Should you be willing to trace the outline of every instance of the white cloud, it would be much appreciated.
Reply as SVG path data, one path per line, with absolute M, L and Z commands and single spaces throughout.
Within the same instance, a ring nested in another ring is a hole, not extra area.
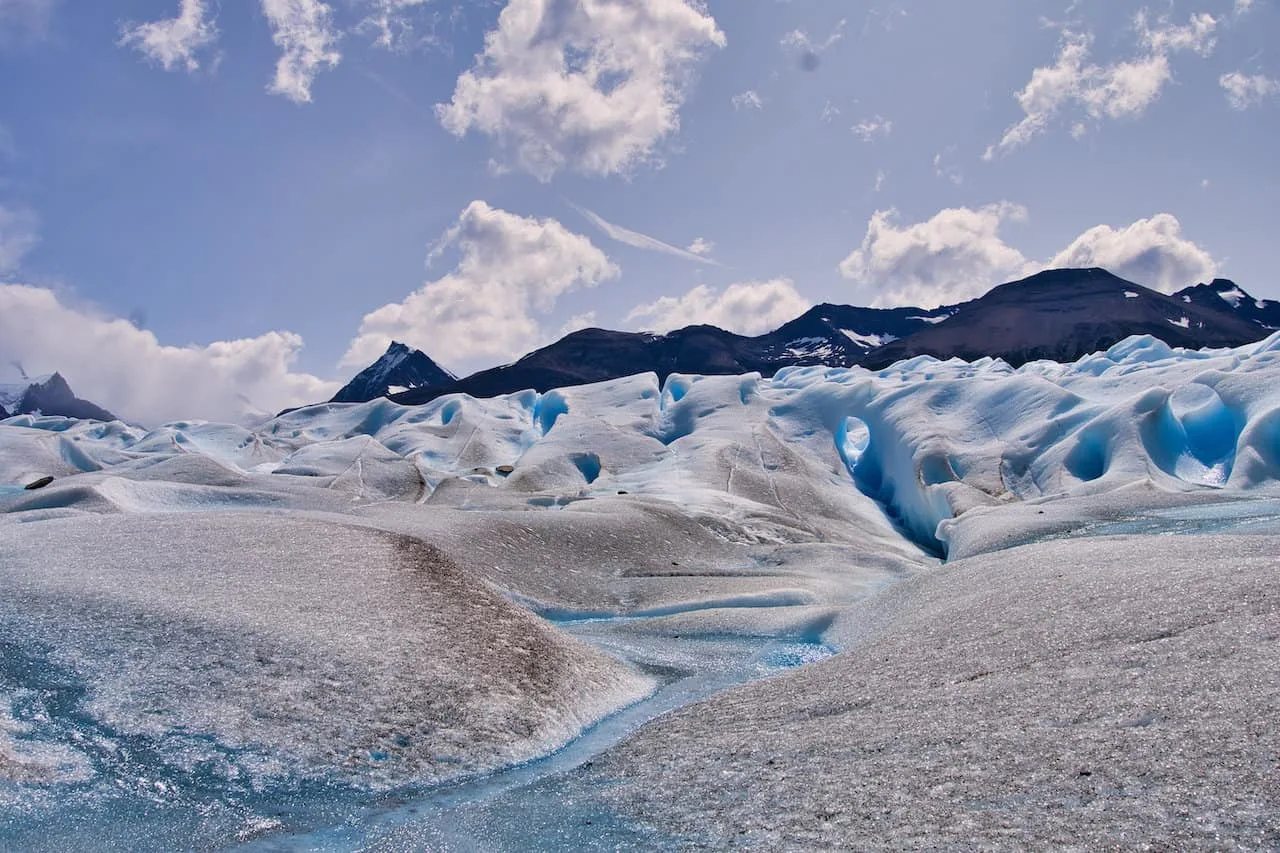
M 731 101 L 733 106 L 736 111 L 745 109 L 749 109 L 758 111 L 763 110 L 763 101 L 757 92 L 753 90 L 747 90 L 731 97 Z
M 843 39 L 846 20 L 841 19 L 830 34 L 823 41 L 816 42 L 803 30 L 797 29 L 787 33 L 782 38 L 780 43 L 783 48 L 804 53 L 821 54 Z
M 656 144 L 679 129 L 679 112 L 687 92 L 695 62 L 707 48 L 725 45 L 725 37 L 701 4 L 682 0 L 650 0 L 644 3 L 585 0 L 552 3 L 547 0 L 510 0 L 472 68 L 458 78 L 451 103 L 436 106 L 438 117 L 446 129 L 460 138 L 472 130 L 494 137 L 515 164 L 545 182 L 565 167 L 593 175 L 624 173 L 652 157 Z
M 14 209 L 0 205 L 0 275 L 12 273 L 18 269 L 22 260 L 39 242 L 37 230 L 38 221 L 33 213 L 24 209 Z
M 17 284 L 0 284 L 0 362 L 20 361 L 31 374 L 61 371 L 77 394 L 110 409 L 119 416 L 151 425 L 183 417 L 235 421 L 254 409 L 271 411 L 330 398 L 340 385 L 291 371 L 303 341 L 291 332 L 270 332 L 255 338 L 217 342 L 204 346 L 162 346 L 151 332 L 138 329 L 127 320 L 106 317 L 66 305 L 49 289 Z
M 1216 45 L 1217 20 L 1207 13 L 1193 14 L 1186 25 L 1174 25 L 1165 15 L 1154 19 L 1145 8 L 1135 16 L 1134 26 L 1142 53 L 1133 59 L 1100 66 L 1089 61 L 1093 38 L 1091 34 L 1064 30 L 1055 64 L 1034 69 L 1029 83 L 1014 96 L 1024 115 L 1022 119 L 1007 128 L 1000 141 L 986 150 L 983 158 L 988 160 L 1022 146 L 1044 132 L 1061 111 L 1072 106 L 1078 107 L 1092 120 L 1128 118 L 1139 116 L 1159 98 L 1164 87 L 1172 78 L 1170 55 L 1184 50 L 1208 57 Z M 1072 135 L 1078 139 L 1084 136 L 1087 126 L 1078 120 L 1072 125 Z
M 591 210 L 575 205 L 570 205 L 611 239 L 632 247 L 669 255 L 697 263 L 722 266 L 717 262 L 705 256 L 710 250 L 710 244 L 703 244 L 705 251 L 700 252 L 682 249 L 642 233 L 616 225 L 604 219 Z
M 878 193 L 882 191 L 887 180 L 887 173 L 883 170 L 878 170 L 875 177 L 873 187 L 873 192 Z
M 1218 21 L 1209 13 L 1196 13 L 1191 15 L 1188 24 L 1180 26 L 1171 23 L 1167 16 L 1161 16 L 1153 20 L 1148 10 L 1142 8 L 1135 17 L 1135 28 L 1138 32 L 1140 44 L 1152 54 L 1163 55 L 1179 51 L 1189 50 L 1203 57 L 1210 57 L 1216 45 L 1216 30 Z
M 321 0 L 262 0 L 262 8 L 272 30 L 273 41 L 281 51 L 272 83 L 268 87 L 268 91 L 285 97 L 297 103 L 309 103 L 312 99 L 311 88 L 316 77 L 323 69 L 336 67 L 342 58 L 336 46 L 341 37 L 333 25 L 333 8 Z
M 1103 267 L 1125 279 L 1168 293 L 1195 283 L 1211 280 L 1217 274 L 1217 264 L 1208 252 L 1182 236 L 1180 221 L 1168 213 L 1140 220 L 1124 228 L 1116 229 L 1104 224 L 1087 230 L 1048 263 L 1048 267 Z
M 358 28 L 363 32 L 372 32 L 375 36 L 375 46 L 390 50 L 397 50 L 411 45 L 415 40 L 414 24 L 410 16 L 411 11 L 426 6 L 431 0 L 368 0 L 368 5 L 372 6 L 372 11 L 361 23 Z M 434 40 L 429 35 L 426 40 Z
M 181 0 L 177 17 L 135 25 L 125 25 L 118 44 L 133 47 L 153 62 L 157 62 L 168 72 L 179 68 L 193 73 L 200 68 L 199 54 L 216 43 L 219 32 L 204 0 Z
M 892 132 L 893 122 L 879 115 L 861 120 L 852 129 L 853 133 L 865 143 L 870 143 L 877 137 L 886 137 Z
M 1224 73 L 1219 79 L 1219 85 L 1223 89 L 1228 102 L 1233 109 L 1244 110 L 1261 103 L 1267 98 L 1280 94 L 1280 81 L 1261 75 L 1246 75 L 1239 72 Z
M 831 123 L 841 114 L 841 110 L 828 99 L 824 104 L 820 117 L 822 123 Z
M 925 307 L 956 303 L 980 296 L 992 287 L 1048 268 L 1101 266 L 1128 280 L 1167 292 L 1213 277 L 1218 267 L 1208 252 L 1182 236 L 1180 222 L 1170 214 L 1160 214 L 1119 229 L 1104 225 L 1089 229 L 1047 262 L 1034 262 L 1004 240 L 1000 230 L 1005 223 L 1025 221 L 1028 212 L 1019 205 L 1003 202 L 975 209 L 961 208 L 943 210 L 926 221 L 906 226 L 896 225 L 896 210 L 877 211 L 870 220 L 862 244 L 840 265 L 841 274 L 871 291 L 871 304 L 880 306 L 909 305 Z
M 955 152 L 955 148 L 949 148 L 944 152 L 936 152 L 933 162 L 935 174 L 938 178 L 945 179 L 958 186 L 964 182 L 964 176 L 959 168 L 948 162 Z
M 577 331 L 597 326 L 597 312 L 593 311 L 589 311 L 584 313 L 573 316 L 558 329 L 553 336 L 557 340 Z
M 1023 207 L 1003 201 L 974 210 L 967 208 L 945 209 L 927 221 L 903 227 L 896 226 L 897 210 L 878 210 L 870 220 L 862 244 L 841 263 L 840 270 L 845 277 L 874 289 L 873 305 L 911 305 L 927 307 L 958 302 L 978 296 L 999 281 L 1015 277 L 1027 270 L 1028 262 L 1022 253 L 1004 243 L 998 231 L 1005 222 L 1025 220 L 1027 213 Z
M 695 255 L 702 256 L 710 255 L 715 250 L 715 244 L 701 237 L 697 237 L 687 248 L 687 251 Z
M 680 297 L 662 297 L 653 302 L 637 306 L 628 315 L 625 321 L 639 325 L 648 330 L 662 333 L 690 325 L 709 324 L 743 335 L 760 335 L 796 318 L 810 307 L 811 303 L 800 294 L 790 279 L 775 279 L 769 281 L 732 284 L 721 293 L 706 285 L 696 286 Z
M 588 238 L 568 231 L 557 220 L 526 218 L 490 207 L 484 201 L 473 201 L 432 250 L 429 261 L 456 247 L 460 257 L 453 271 L 413 292 L 402 302 L 386 305 L 366 315 L 343 360 L 343 365 L 363 367 L 381 355 L 392 339 L 403 341 L 450 365 L 516 357 L 543 342 L 545 335 L 536 315 L 548 312 L 560 296 L 578 288 L 594 286 L 619 275 L 619 270 Z

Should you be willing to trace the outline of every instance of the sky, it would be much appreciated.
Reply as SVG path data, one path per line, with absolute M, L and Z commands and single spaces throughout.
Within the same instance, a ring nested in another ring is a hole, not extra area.
M 1224 275 L 1257 297 L 1280 298 L 1277 188 L 1280 184 L 1280 0 L 705 0 L 109 0 L 0 0 L 0 362 L 33 375 L 60 370 L 78 393 L 136 421 L 228 419 L 324 399 L 396 339 L 421 349 L 458 375 L 505 362 L 583 326 L 660 331 L 706 321 L 747 335 L 765 332 L 821 302 L 885 306 L 951 304 L 1049 266 L 1100 266 L 1164 292 Z

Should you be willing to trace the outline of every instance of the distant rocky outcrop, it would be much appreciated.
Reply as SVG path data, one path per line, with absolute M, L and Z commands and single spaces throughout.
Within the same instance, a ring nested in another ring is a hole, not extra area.
M 1181 290 L 1173 296 L 1186 303 L 1230 314 L 1255 324 L 1269 331 L 1280 330 L 1280 302 L 1253 298 L 1232 280 L 1218 278 L 1207 284 L 1201 284 Z
M 38 414 L 90 420 L 112 421 L 117 419 L 115 415 L 100 406 L 76 396 L 63 376 L 56 372 L 49 376 L 15 385 L 11 384 L 0 387 L 0 396 L 9 409 L 4 416 L 23 414 Z
M 392 342 L 385 354 L 358 374 L 332 398 L 331 402 L 345 403 L 354 402 L 364 402 L 391 394 L 415 390 L 429 391 L 436 388 L 448 386 L 456 381 L 456 377 L 442 368 L 423 352 L 398 342 Z
M 980 298 L 957 307 L 954 314 L 945 321 L 869 352 L 862 365 L 875 370 L 914 356 L 927 355 L 942 359 L 957 357 L 970 361 L 987 356 L 1001 359 L 1014 366 L 1041 359 L 1069 362 L 1093 352 L 1104 351 L 1130 335 L 1151 335 L 1172 346 L 1194 349 L 1240 345 L 1266 337 L 1268 330 L 1249 319 L 1175 295 L 1169 296 L 1135 284 L 1100 268 L 1051 270 L 995 288 Z

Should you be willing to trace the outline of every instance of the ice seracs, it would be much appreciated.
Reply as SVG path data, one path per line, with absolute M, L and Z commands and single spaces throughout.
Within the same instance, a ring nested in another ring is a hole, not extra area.
M 253 828 L 278 848 L 438 848 L 441 828 L 473 826 L 481 849 L 553 848 L 588 824 L 610 839 L 637 821 L 657 835 L 628 836 L 636 847 L 668 846 L 685 837 L 725 846 L 745 826 L 768 848 L 863 847 L 865 817 L 835 808 L 842 797 L 886 818 L 886 846 L 958 824 L 957 800 L 976 810 L 983 833 L 1008 825 L 1049 844 L 1071 821 L 1101 847 L 1117 840 L 1098 815 L 1116 815 L 1131 836 L 1144 810 L 1130 801 L 1134 778 L 1161 780 L 1143 794 L 1176 839 L 1202 839 L 1175 811 L 1187 789 L 1230 837 L 1270 841 L 1255 818 L 1272 740 L 1247 737 L 1250 721 L 1278 711 L 1271 684 L 1269 558 L 1280 520 L 1280 333 L 1244 346 L 1186 350 L 1153 336 L 1131 337 L 1072 362 L 914 357 L 877 370 L 812 365 L 730 375 L 643 372 L 605 382 L 482 398 L 452 393 L 412 407 L 386 399 L 306 406 L 253 427 L 192 421 L 144 427 L 24 413 L 0 424 L 0 645 L 0 845 L 26 850 L 224 848 Z M 1077 801 L 1080 768 L 1107 782 L 1090 793 L 1107 807 L 1083 812 Z M 1153 764 L 1131 738 L 1151 737 L 1171 760 Z M 1196 659 L 1196 637 L 1211 637 L 1212 679 Z M 585 733 L 613 732 L 588 755 L 572 752 Z M 936 788 L 946 767 L 965 768 L 956 788 Z M 374 820 L 394 800 L 409 804 L 389 825 Z M 536 766 L 571 770 L 575 773 L 538 780 Z M 508 772 L 537 784 L 500 787 Z M 652 715 L 698 701 L 645 727 Z M 450 805 L 457 790 L 485 792 Z

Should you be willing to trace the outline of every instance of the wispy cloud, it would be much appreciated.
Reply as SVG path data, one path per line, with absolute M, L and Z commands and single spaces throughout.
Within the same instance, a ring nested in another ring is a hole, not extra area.
M 759 111 L 763 109 L 763 101 L 759 94 L 753 90 L 747 90 L 731 97 L 731 101 L 735 110 L 742 110 L 746 109 Z
M 893 122 L 881 116 L 877 115 L 862 120 L 852 127 L 852 131 L 861 140 L 866 143 L 871 143 L 876 137 L 886 137 L 892 132 Z
M 592 211 L 570 202 L 572 207 L 612 240 L 637 248 L 678 257 L 695 263 L 723 267 L 721 263 L 695 251 L 680 248 L 639 232 L 619 226 L 609 222 Z M 698 240 L 693 245 L 698 246 Z
M 271 26 L 274 42 L 281 50 L 273 82 L 268 87 L 268 92 L 281 95 L 297 103 L 311 102 L 311 88 L 315 78 L 323 69 L 336 67 L 342 57 L 336 46 L 341 37 L 333 24 L 333 8 L 320 0 L 262 0 L 262 8 Z
M 1243 110 L 1262 103 L 1266 98 L 1280 95 L 1280 80 L 1269 78 L 1263 75 L 1248 75 L 1238 72 L 1223 74 L 1219 79 L 1219 85 L 1223 89 L 1230 106 L 1237 110 Z
M 1064 28 L 1058 54 L 1053 65 L 1036 68 L 1027 84 L 1015 97 L 1025 117 L 1007 128 L 1000 141 L 988 148 L 982 158 L 987 161 L 1025 145 L 1048 129 L 1055 117 L 1067 107 L 1076 106 L 1092 121 L 1137 117 L 1158 100 L 1164 88 L 1173 78 L 1170 57 L 1178 52 L 1191 52 L 1202 57 L 1210 57 L 1216 46 L 1217 19 L 1206 13 L 1192 14 L 1185 25 L 1174 25 L 1167 16 L 1154 17 L 1144 8 L 1132 20 L 1141 52 L 1134 59 L 1103 65 L 1090 62 L 1093 34 Z M 1071 134 L 1080 139 L 1089 129 L 1083 121 L 1075 121 Z
M 200 69 L 199 54 L 216 43 L 218 31 L 209 9 L 204 0 L 181 0 L 178 16 L 140 24 L 125 24 L 118 45 L 133 47 L 150 60 L 159 63 L 166 71 L 181 70 L 193 73 Z

